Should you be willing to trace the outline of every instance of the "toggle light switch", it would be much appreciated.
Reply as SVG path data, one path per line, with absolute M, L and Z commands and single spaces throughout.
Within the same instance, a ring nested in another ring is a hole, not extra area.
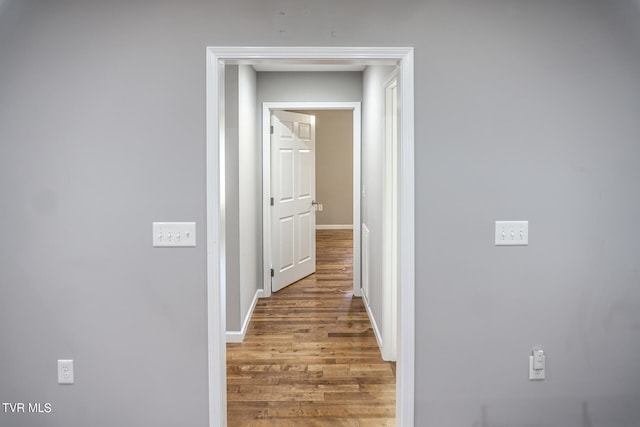
M 495 221 L 495 245 L 514 245 L 519 246 L 524 245 L 528 245 L 528 221 Z
M 196 222 L 153 222 L 153 247 L 196 247 Z

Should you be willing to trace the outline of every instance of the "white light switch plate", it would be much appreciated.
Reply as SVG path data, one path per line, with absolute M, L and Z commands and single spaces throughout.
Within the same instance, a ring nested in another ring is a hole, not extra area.
M 196 222 L 153 222 L 153 247 L 196 247 Z
M 58 360 L 58 384 L 74 384 L 74 375 L 73 360 Z
M 495 245 L 528 245 L 528 239 L 529 235 L 528 228 L 528 221 L 495 221 Z

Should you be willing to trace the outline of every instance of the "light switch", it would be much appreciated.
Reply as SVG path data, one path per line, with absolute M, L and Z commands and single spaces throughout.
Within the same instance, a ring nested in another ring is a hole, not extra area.
M 528 228 L 528 221 L 495 221 L 495 245 L 528 245 L 528 239 L 529 235 Z
M 152 227 L 153 231 L 153 247 L 196 247 L 196 222 L 154 222 Z

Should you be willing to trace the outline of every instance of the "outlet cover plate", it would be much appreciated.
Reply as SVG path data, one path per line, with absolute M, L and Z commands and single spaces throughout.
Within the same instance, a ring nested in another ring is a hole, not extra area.
M 529 380 L 535 381 L 540 380 L 544 380 L 545 378 L 545 374 L 546 366 L 542 369 L 537 369 L 539 370 L 534 369 L 534 356 L 529 356 Z
M 62 384 L 69 385 L 74 384 L 74 371 L 73 360 L 58 360 L 58 384 Z

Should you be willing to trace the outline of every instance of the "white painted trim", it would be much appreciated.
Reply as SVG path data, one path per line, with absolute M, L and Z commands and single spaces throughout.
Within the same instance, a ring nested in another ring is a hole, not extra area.
M 353 230 L 354 226 L 350 224 L 346 224 L 328 225 L 324 224 L 326 225 L 316 225 L 316 230 Z
M 415 212 L 414 117 L 414 56 L 413 47 L 402 52 L 400 63 L 398 100 L 401 112 L 400 123 L 399 158 L 400 162 L 399 173 L 398 215 L 399 225 L 398 245 L 399 251 L 398 314 L 397 370 L 396 407 L 397 426 L 414 426 L 415 414 Z
M 366 310 L 368 316 L 373 329 L 376 340 L 382 356 L 383 353 L 383 345 L 382 336 L 379 328 L 375 319 L 375 317 L 371 309 L 368 301 L 365 295 L 363 293 L 363 302 L 365 306 Z
M 396 361 L 397 333 L 397 285 L 398 281 L 397 266 L 397 258 L 398 248 L 397 244 L 398 224 L 397 212 L 398 172 L 397 138 L 398 134 L 393 135 L 390 120 L 396 120 L 396 125 L 400 114 L 400 106 L 396 105 L 392 116 L 390 116 L 390 91 L 398 88 L 398 81 L 397 70 L 394 70 L 383 85 L 384 112 L 383 133 L 384 137 L 383 168 L 383 210 L 382 217 L 383 227 L 382 244 L 383 254 L 382 277 L 382 307 L 381 320 L 382 356 L 385 361 Z
M 370 231 L 367 225 L 362 221 L 360 228 L 362 238 L 361 247 L 361 278 L 362 276 L 360 291 L 361 291 L 361 295 L 367 303 L 369 297 L 370 285 Z
M 271 243 L 271 222 L 270 195 L 271 183 L 270 160 L 271 156 L 270 135 L 270 115 L 263 105 L 262 118 L 262 137 L 261 141 L 262 149 L 262 168 L 263 178 L 262 193 L 263 197 L 262 206 L 262 221 L 263 225 L 262 229 L 263 237 L 263 293 L 265 297 L 270 297 L 272 292 L 270 271 L 273 266 L 270 253 Z
M 361 105 L 359 102 L 354 110 L 353 141 L 353 196 L 354 200 L 353 211 L 353 277 L 354 283 L 353 292 L 355 297 L 362 297 L 362 286 L 361 267 L 362 263 L 361 252 L 361 226 L 362 221 L 361 214 L 361 190 L 362 186 L 361 182 L 362 176 L 362 124 Z
M 207 274 L 207 330 L 209 406 L 209 427 L 226 427 L 226 341 L 224 332 L 226 328 L 226 291 L 225 250 L 224 157 L 224 125 L 224 68 L 215 49 L 207 48 L 206 74 L 206 189 L 207 205 L 206 214 L 207 228 L 206 244 Z
M 239 343 L 243 342 L 245 336 L 253 313 L 255 309 L 257 302 L 258 298 L 262 298 L 263 290 L 258 288 L 255 293 L 250 307 L 246 315 L 242 326 L 240 331 L 226 331 L 226 343 Z
M 271 174 L 270 121 L 272 110 L 342 110 L 353 111 L 353 166 L 354 200 L 353 204 L 354 218 L 354 224 L 360 224 L 361 198 L 359 197 L 361 182 L 361 102 L 264 102 L 262 110 L 263 184 L 263 265 L 265 266 L 263 286 L 265 297 L 269 297 L 271 293 L 271 282 L 270 269 L 272 265 L 271 256 L 271 223 L 270 194 L 265 189 L 271 189 L 270 178 Z M 353 243 L 354 254 L 353 259 L 354 282 L 353 291 L 355 296 L 361 296 L 360 253 L 360 233 L 357 226 L 354 230 Z
M 399 102 L 401 106 L 400 168 L 399 223 L 400 276 L 398 298 L 399 325 L 397 370 L 396 425 L 404 427 L 414 426 L 415 318 L 414 296 L 415 292 L 414 191 L 414 69 L 413 48 L 289 47 L 208 47 L 206 69 L 206 143 L 207 179 L 206 185 L 207 205 L 207 326 L 209 378 L 209 427 L 226 427 L 226 345 L 224 337 L 226 316 L 225 300 L 225 275 L 224 268 L 225 250 L 224 227 L 224 164 L 220 155 L 224 145 L 224 107 L 224 61 L 239 61 L 270 60 L 274 62 L 303 59 L 312 62 L 319 59 L 332 59 L 362 61 L 371 64 L 378 60 L 393 60 L 400 64 L 400 83 Z

